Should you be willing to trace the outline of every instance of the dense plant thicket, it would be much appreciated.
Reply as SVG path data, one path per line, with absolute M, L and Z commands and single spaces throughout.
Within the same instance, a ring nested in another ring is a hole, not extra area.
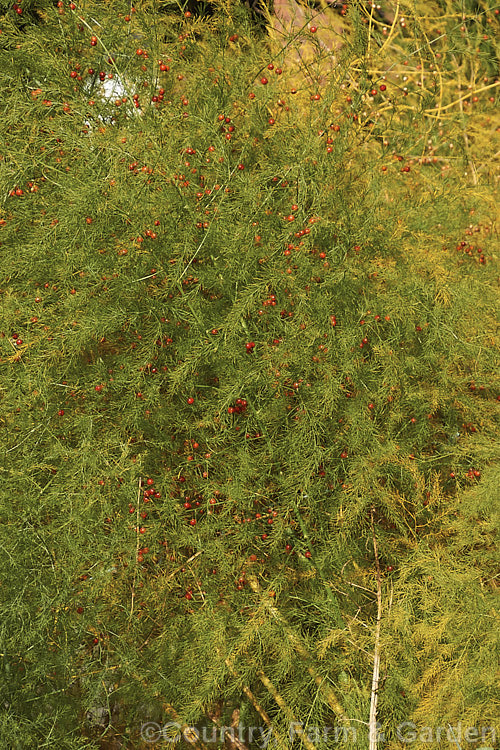
M 3 748 L 88 748 L 168 746 L 167 738 L 140 730 L 146 721 L 212 728 L 234 724 L 262 729 L 252 740 L 247 731 L 231 747 L 262 747 L 265 730 L 281 748 L 332 746 L 316 728 L 331 727 L 346 747 L 367 747 L 376 720 L 382 734 L 369 746 L 404 747 L 400 725 L 413 721 L 416 747 L 430 746 L 421 727 L 477 727 L 481 746 L 496 747 L 499 489 L 498 266 L 494 179 L 498 151 L 495 107 L 498 13 L 491 2 L 399 3 L 380 14 L 356 2 L 331 14 L 339 41 L 333 53 L 322 43 L 312 7 L 304 27 L 285 41 L 255 31 L 243 6 L 220 2 L 207 17 L 162 3 L 26 2 L 2 4 L 0 20 L 0 256 L 2 269 L 0 342 L 2 522 L 0 739 Z M 432 735 L 432 747 L 453 740 Z M 198 749 L 211 743 L 190 735 Z

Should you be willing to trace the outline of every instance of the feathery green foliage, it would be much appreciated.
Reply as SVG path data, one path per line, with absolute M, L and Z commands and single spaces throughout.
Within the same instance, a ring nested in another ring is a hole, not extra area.
M 140 727 L 148 721 L 211 728 L 236 724 L 270 730 L 280 747 L 330 747 L 314 728 L 331 727 L 346 747 L 367 746 L 374 652 L 380 650 L 377 717 L 389 748 L 405 746 L 399 727 L 478 727 L 484 745 L 494 746 L 498 700 L 497 615 L 499 472 L 498 264 L 494 174 L 495 92 L 497 12 L 489 3 L 401 3 L 385 18 L 356 2 L 339 19 L 345 27 L 339 51 L 325 50 L 307 27 L 284 46 L 254 28 L 248 10 L 228 0 L 186 17 L 169 3 L 88 2 L 73 5 L 29 2 L 0 6 L 0 77 L 2 103 L 0 173 L 2 484 L 1 669 L 0 735 L 4 747 L 104 748 L 111 737 L 123 747 L 151 747 Z M 316 43 L 314 63 L 302 69 L 291 53 Z M 376 645 L 377 569 L 381 598 L 380 643 Z M 242 738 L 248 747 L 264 746 L 259 732 Z M 290 738 L 293 722 L 301 722 L 310 734 Z M 430 745 L 419 731 L 414 746 Z

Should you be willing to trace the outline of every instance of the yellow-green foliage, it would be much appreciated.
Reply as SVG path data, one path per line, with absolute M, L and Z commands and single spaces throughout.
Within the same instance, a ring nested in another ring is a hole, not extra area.
M 346 8 L 299 7 L 302 25 L 277 35 L 271 8 L 259 20 L 236 2 L 179 6 L 164 2 L 22 3 L 22 12 L 0 3 L 0 262 L 2 266 L 0 344 L 2 575 L 0 738 L 4 747 L 98 748 L 114 738 L 128 748 L 152 747 L 140 730 L 146 721 L 205 727 L 236 725 L 271 728 L 281 749 L 332 747 L 313 728 L 331 726 L 346 747 L 367 747 L 377 622 L 377 587 L 381 596 L 378 720 L 390 750 L 407 746 L 400 726 L 416 726 L 415 746 L 444 745 L 448 728 L 496 726 L 499 463 L 498 250 L 496 215 L 498 14 L 492 3 L 446 2 L 386 5 L 379 12 L 356 2 Z M 290 739 L 290 722 L 301 722 L 310 733 Z M 484 730 L 483 746 L 496 747 L 494 733 Z

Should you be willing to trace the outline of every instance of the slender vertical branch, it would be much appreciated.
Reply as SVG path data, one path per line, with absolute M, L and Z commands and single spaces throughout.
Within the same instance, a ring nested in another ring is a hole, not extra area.
M 478 183 L 478 180 L 476 168 L 471 156 L 467 131 L 464 120 L 465 120 L 464 113 L 463 99 L 459 98 L 459 104 L 461 116 L 461 124 L 463 133 L 463 137 L 467 163 L 471 170 L 472 174 L 472 182 L 475 187 Z M 456 67 L 458 88 L 461 92 L 461 84 L 460 67 L 455 55 L 452 56 Z
M 142 484 L 142 478 L 139 476 L 138 485 L 138 490 L 136 506 L 136 546 L 134 566 L 134 574 L 131 591 L 131 604 L 129 616 L 129 622 L 128 627 L 130 626 L 130 622 L 132 618 L 134 610 L 135 590 L 135 585 L 137 574 L 137 567 L 139 551 L 139 541 L 140 503 Z
M 377 586 L 377 614 L 375 634 L 374 654 L 373 657 L 374 662 L 373 667 L 372 682 L 370 704 L 369 727 L 369 750 L 377 750 L 377 709 L 380 667 L 380 637 L 382 602 L 382 591 L 380 566 L 377 543 L 374 524 L 374 508 L 372 505 L 370 518 L 376 568 Z

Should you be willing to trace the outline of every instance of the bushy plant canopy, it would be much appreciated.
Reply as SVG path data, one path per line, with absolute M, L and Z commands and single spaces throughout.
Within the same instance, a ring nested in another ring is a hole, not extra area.
M 498 250 L 495 220 L 495 108 L 498 14 L 492 3 L 403 3 L 380 10 L 356 2 L 339 8 L 302 8 L 306 22 L 285 41 L 254 26 L 247 9 L 231 2 L 215 3 L 209 13 L 163 3 L 19 2 L 0 6 L 0 171 L 2 520 L 0 737 L 4 748 L 168 747 L 165 724 L 183 734 L 181 746 L 208 747 L 221 727 L 244 727 L 230 747 L 264 747 L 266 735 L 282 748 L 437 746 L 460 741 L 495 748 L 497 730 L 499 457 Z M 341 41 L 330 49 L 313 23 L 320 12 Z

